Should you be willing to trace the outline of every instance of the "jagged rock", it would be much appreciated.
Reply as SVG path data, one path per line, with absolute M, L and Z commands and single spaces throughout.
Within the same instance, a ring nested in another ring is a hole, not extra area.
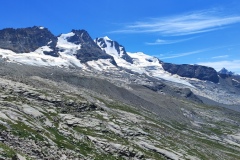
M 115 65 L 117 65 L 115 61 L 112 56 L 111 56 L 107 54 L 99 48 L 97 44 L 96 45 L 90 36 L 87 31 L 83 30 L 72 30 L 72 31 L 74 34 L 75 35 L 68 38 L 68 42 L 70 42 L 78 45 L 81 44 L 81 49 L 77 50 L 77 52 L 76 57 L 84 63 L 89 61 L 101 59 L 110 59 L 111 63 Z
M 176 74 L 182 77 L 195 78 L 199 79 L 200 80 L 206 80 L 211 81 L 215 83 L 218 83 L 219 81 L 218 75 L 216 71 L 213 68 L 204 66 L 196 65 L 192 65 L 184 64 L 180 65 L 168 63 L 163 63 L 162 65 L 165 71 L 168 71 L 169 73 Z
M 49 52 L 45 51 L 44 54 L 49 55 L 56 57 L 59 56 L 56 49 L 57 37 L 56 37 L 46 28 L 45 28 L 34 26 L 35 27 L 23 28 L 16 29 L 10 28 L 0 30 L 0 48 L 12 50 L 13 52 L 20 53 L 27 53 L 32 52 L 39 48 L 43 46 L 48 46 L 53 50 Z
M 222 68 L 218 73 L 218 74 L 221 78 L 225 78 L 230 77 L 234 74 L 233 72 L 229 71 L 225 68 Z
M 0 137 L 0 142 L 4 142 L 6 140 L 4 138 Z
M 119 45 L 119 43 L 115 41 L 110 40 L 108 37 L 104 37 L 106 38 L 97 38 L 95 39 L 95 43 L 99 45 L 97 46 L 100 46 L 104 51 L 107 46 L 106 42 L 107 43 L 110 43 L 110 46 L 109 47 L 116 51 L 119 57 L 120 57 L 130 63 L 133 64 L 133 60 L 132 59 L 127 53 L 125 49 L 122 45 Z M 109 54 L 111 54 L 110 52 Z M 113 52 L 112 54 L 114 54 Z

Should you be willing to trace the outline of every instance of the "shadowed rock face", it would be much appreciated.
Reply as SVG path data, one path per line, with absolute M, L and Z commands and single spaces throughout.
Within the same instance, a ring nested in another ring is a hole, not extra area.
M 117 42 L 116 41 L 108 40 L 107 41 L 111 44 L 111 48 L 112 46 L 118 53 L 119 56 L 121 52 L 123 52 L 121 58 L 132 64 L 133 64 L 133 60 L 132 59 L 126 52 L 125 48 Z M 107 46 L 105 40 L 102 38 L 97 38 L 96 41 L 96 43 L 101 43 L 99 44 L 103 47 L 101 48 L 106 48 Z
M 27 53 L 32 52 L 39 48 L 40 47 L 45 46 L 49 46 L 52 50 L 53 51 L 47 52 L 45 50 L 44 54 L 49 55 L 56 57 L 58 57 L 59 56 L 56 49 L 57 37 L 54 36 L 48 29 L 35 26 L 34 27 L 24 28 L 15 29 L 11 28 L 0 30 L 0 48 L 12 50 L 13 52 L 20 53 Z
M 213 68 L 204 66 L 196 65 L 190 65 L 184 64 L 180 65 L 168 63 L 163 63 L 163 69 L 173 74 L 176 74 L 182 77 L 195 78 L 196 78 L 200 80 L 206 80 L 211 81 L 215 83 L 217 83 L 219 82 L 219 78 L 217 73 Z
M 99 46 L 94 42 L 90 36 L 87 31 L 83 30 L 72 30 L 73 33 L 75 33 L 75 35 L 71 37 L 69 37 L 68 42 L 70 42 L 78 45 L 81 44 L 81 49 L 77 51 L 76 57 L 84 63 L 88 61 L 102 59 L 110 59 L 112 64 L 117 65 L 115 61 L 112 56 L 111 56 L 107 54 L 99 48 Z
M 233 74 L 234 76 L 234 73 L 230 71 L 226 70 L 228 69 L 222 68 L 218 73 L 218 75 L 222 78 L 227 78 L 232 76 Z

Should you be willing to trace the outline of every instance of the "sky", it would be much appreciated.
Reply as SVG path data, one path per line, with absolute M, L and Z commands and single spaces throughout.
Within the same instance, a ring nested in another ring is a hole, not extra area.
M 240 74 L 240 0 L 234 0 L 164 0 L 121 0 L 117 1 L 111 0 L 49 0 L 9 0 L 1 2 L 0 11 L 0 29 L 7 28 L 19 28 L 35 26 L 43 26 L 49 29 L 53 34 L 58 35 L 62 33 L 69 33 L 73 29 L 83 29 L 87 30 L 91 37 L 94 38 L 106 36 L 124 46 L 127 52 L 142 52 L 156 57 L 165 62 L 180 64 L 199 64 L 214 67 L 217 71 L 224 67 L 229 70 L 234 72 Z

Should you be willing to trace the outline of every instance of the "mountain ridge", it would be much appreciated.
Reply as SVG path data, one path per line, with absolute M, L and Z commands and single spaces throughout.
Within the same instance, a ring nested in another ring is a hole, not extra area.
M 23 28 L 19 28 L 15 29 L 12 28 L 0 30 L 0 35 L 2 35 L 0 39 L 0 48 L 12 50 L 13 52 L 20 53 L 26 53 L 33 52 L 39 48 L 44 46 L 48 46 L 51 51 L 43 51 L 44 54 L 59 57 L 59 49 L 61 52 L 61 48 L 58 48 L 58 39 L 62 34 L 58 36 L 54 36 L 47 28 L 34 26 L 34 27 Z M 116 66 L 117 64 L 112 56 L 114 54 L 119 56 L 118 58 L 125 60 L 133 65 L 133 60 L 127 53 L 124 47 L 117 42 L 112 40 L 108 38 L 96 38 L 94 41 L 87 32 L 86 30 L 77 30 L 73 29 L 70 33 L 74 33 L 72 35 L 66 38 L 66 42 L 72 43 L 76 45 L 81 45 L 81 47 L 77 49 L 74 55 L 78 59 L 82 62 L 85 63 L 89 61 L 101 59 L 110 59 L 111 63 Z M 23 41 L 27 36 L 28 38 L 27 40 Z M 109 53 L 113 51 L 115 53 Z M 102 50 L 101 52 L 100 47 Z M 108 49 L 108 51 L 105 50 Z

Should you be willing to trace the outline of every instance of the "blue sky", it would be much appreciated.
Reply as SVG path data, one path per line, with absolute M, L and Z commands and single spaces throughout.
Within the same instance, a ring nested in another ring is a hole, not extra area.
M 140 51 L 157 57 L 166 62 L 181 64 L 199 64 L 211 66 L 218 70 L 223 67 L 240 74 L 240 0 L 182 0 L 183 1 L 175 0 L 123 0 L 119 1 L 107 0 L 68 0 L 10 0 L 1 2 L 0 11 L 0 29 L 11 27 L 14 28 L 28 27 L 36 25 L 46 27 L 56 35 L 69 32 L 73 29 L 84 29 L 88 31 L 92 38 L 107 36 L 125 46 L 126 50 L 130 52 L 136 52 Z

